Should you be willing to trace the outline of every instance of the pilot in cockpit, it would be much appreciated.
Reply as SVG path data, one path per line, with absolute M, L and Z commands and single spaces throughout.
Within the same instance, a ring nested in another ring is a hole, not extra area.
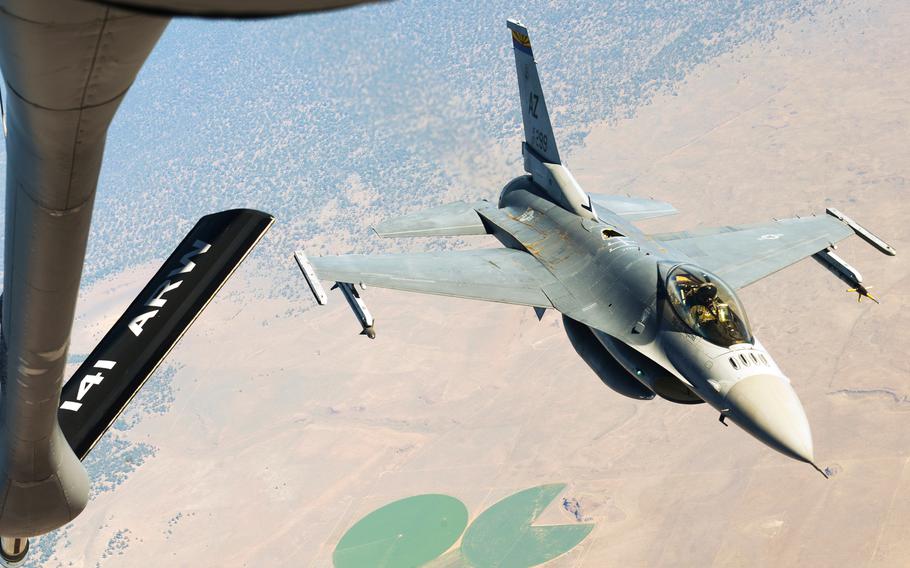
M 719 318 L 717 298 L 717 289 L 715 285 L 709 282 L 705 282 L 694 286 L 686 298 L 689 305 L 689 313 L 693 321 L 699 324 L 703 324 L 718 320 Z
M 719 345 L 726 346 L 749 341 L 748 327 L 737 307 L 735 294 L 719 280 L 715 280 L 705 273 L 701 273 L 701 277 L 688 270 L 677 268 L 670 278 L 672 304 L 680 317 L 691 327 L 694 332 Z

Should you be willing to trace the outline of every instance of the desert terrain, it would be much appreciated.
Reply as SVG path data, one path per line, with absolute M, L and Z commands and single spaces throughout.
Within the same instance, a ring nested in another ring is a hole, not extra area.
M 347 529 L 369 512 L 398 499 L 424 493 L 444 493 L 464 502 L 472 519 L 495 502 L 524 488 L 565 482 L 564 495 L 578 500 L 594 530 L 580 545 L 546 565 L 555 567 L 652 566 L 906 566 L 910 560 L 910 291 L 910 145 L 910 4 L 896 0 L 839 4 L 820 16 L 787 24 L 768 40 L 753 41 L 696 68 L 673 91 L 659 95 L 628 118 L 593 125 L 581 148 L 565 158 L 581 184 L 589 191 L 649 196 L 674 203 L 681 214 L 642 225 L 652 232 L 763 221 L 837 207 L 888 240 L 900 254 L 886 258 L 855 237 L 839 248 L 842 256 L 857 267 L 882 303 L 858 302 L 824 269 L 809 259 L 740 292 L 756 333 L 791 378 L 812 423 L 817 460 L 834 473 L 827 481 L 808 466 L 786 459 L 734 427 L 723 428 L 710 408 L 628 400 L 606 388 L 573 352 L 557 314 L 547 313 L 540 323 L 530 309 L 369 289 L 364 294 L 377 320 L 378 338 L 366 340 L 338 294 L 331 292 L 329 307 L 316 309 L 309 299 L 265 299 L 255 293 L 267 279 L 285 279 L 305 287 L 290 256 L 282 267 L 251 257 L 175 349 L 168 411 L 144 416 L 129 430 L 112 433 L 127 443 L 150 444 L 155 451 L 111 490 L 100 492 L 79 519 L 52 541 L 54 561 L 63 566 L 331 566 L 333 550 Z M 153 264 L 133 268 L 84 290 L 72 353 L 87 353 L 156 268 Z M 556 500 L 540 519 L 545 523 L 575 523 Z M 489 179 L 486 197 L 494 198 L 506 179 Z

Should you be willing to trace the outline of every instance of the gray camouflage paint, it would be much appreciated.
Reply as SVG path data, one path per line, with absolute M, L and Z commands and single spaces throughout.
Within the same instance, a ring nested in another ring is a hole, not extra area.
M 572 345 L 604 382 L 625 396 L 647 400 L 649 391 L 674 402 L 688 404 L 705 402 L 771 448 L 792 458 L 815 465 L 810 428 L 804 410 L 789 381 L 757 339 L 721 347 L 695 332 L 676 312 L 666 288 L 673 269 L 684 265 L 694 274 L 705 272 L 721 287 L 729 288 L 732 302 L 738 304 L 733 291 L 824 250 L 861 229 L 831 215 L 659 235 L 646 235 L 630 222 L 673 213 L 669 204 L 643 199 L 587 194 L 560 162 L 526 28 L 510 20 L 526 139 L 522 148 L 526 175 L 513 180 L 502 190 L 497 206 L 485 201 L 449 204 L 381 223 L 375 229 L 380 236 L 445 236 L 491 234 L 506 248 L 433 253 L 322 257 L 310 260 L 317 274 L 324 279 L 411 291 L 555 309 L 562 313 Z M 627 375 L 614 373 L 620 367 Z

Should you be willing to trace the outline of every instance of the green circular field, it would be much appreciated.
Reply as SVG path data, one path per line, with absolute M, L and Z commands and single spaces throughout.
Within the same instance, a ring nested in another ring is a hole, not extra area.
M 593 529 L 593 524 L 576 524 L 552 526 L 533 526 L 534 522 L 564 488 L 565 484 L 551 484 L 532 488 L 512 495 L 498 502 L 477 517 L 464 535 L 461 546 L 461 551 L 469 566 L 499 568 L 526 568 L 542 564 L 569 551 L 581 542 Z
M 468 512 L 464 504 L 449 495 L 427 494 L 399 500 L 372 512 L 349 529 L 341 539 L 334 552 L 333 559 L 336 568 L 402 568 L 419 566 L 438 557 L 451 547 L 461 535 L 467 524 Z

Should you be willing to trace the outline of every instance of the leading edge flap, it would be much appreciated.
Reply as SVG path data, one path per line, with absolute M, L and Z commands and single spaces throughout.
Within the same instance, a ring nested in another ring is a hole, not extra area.
M 238 209 L 213 214 L 202 217 L 75 373 L 63 387 L 58 415 L 60 427 L 76 455 L 83 459 L 132 399 L 188 328 L 262 237 L 274 221 L 272 216 L 256 210 Z

